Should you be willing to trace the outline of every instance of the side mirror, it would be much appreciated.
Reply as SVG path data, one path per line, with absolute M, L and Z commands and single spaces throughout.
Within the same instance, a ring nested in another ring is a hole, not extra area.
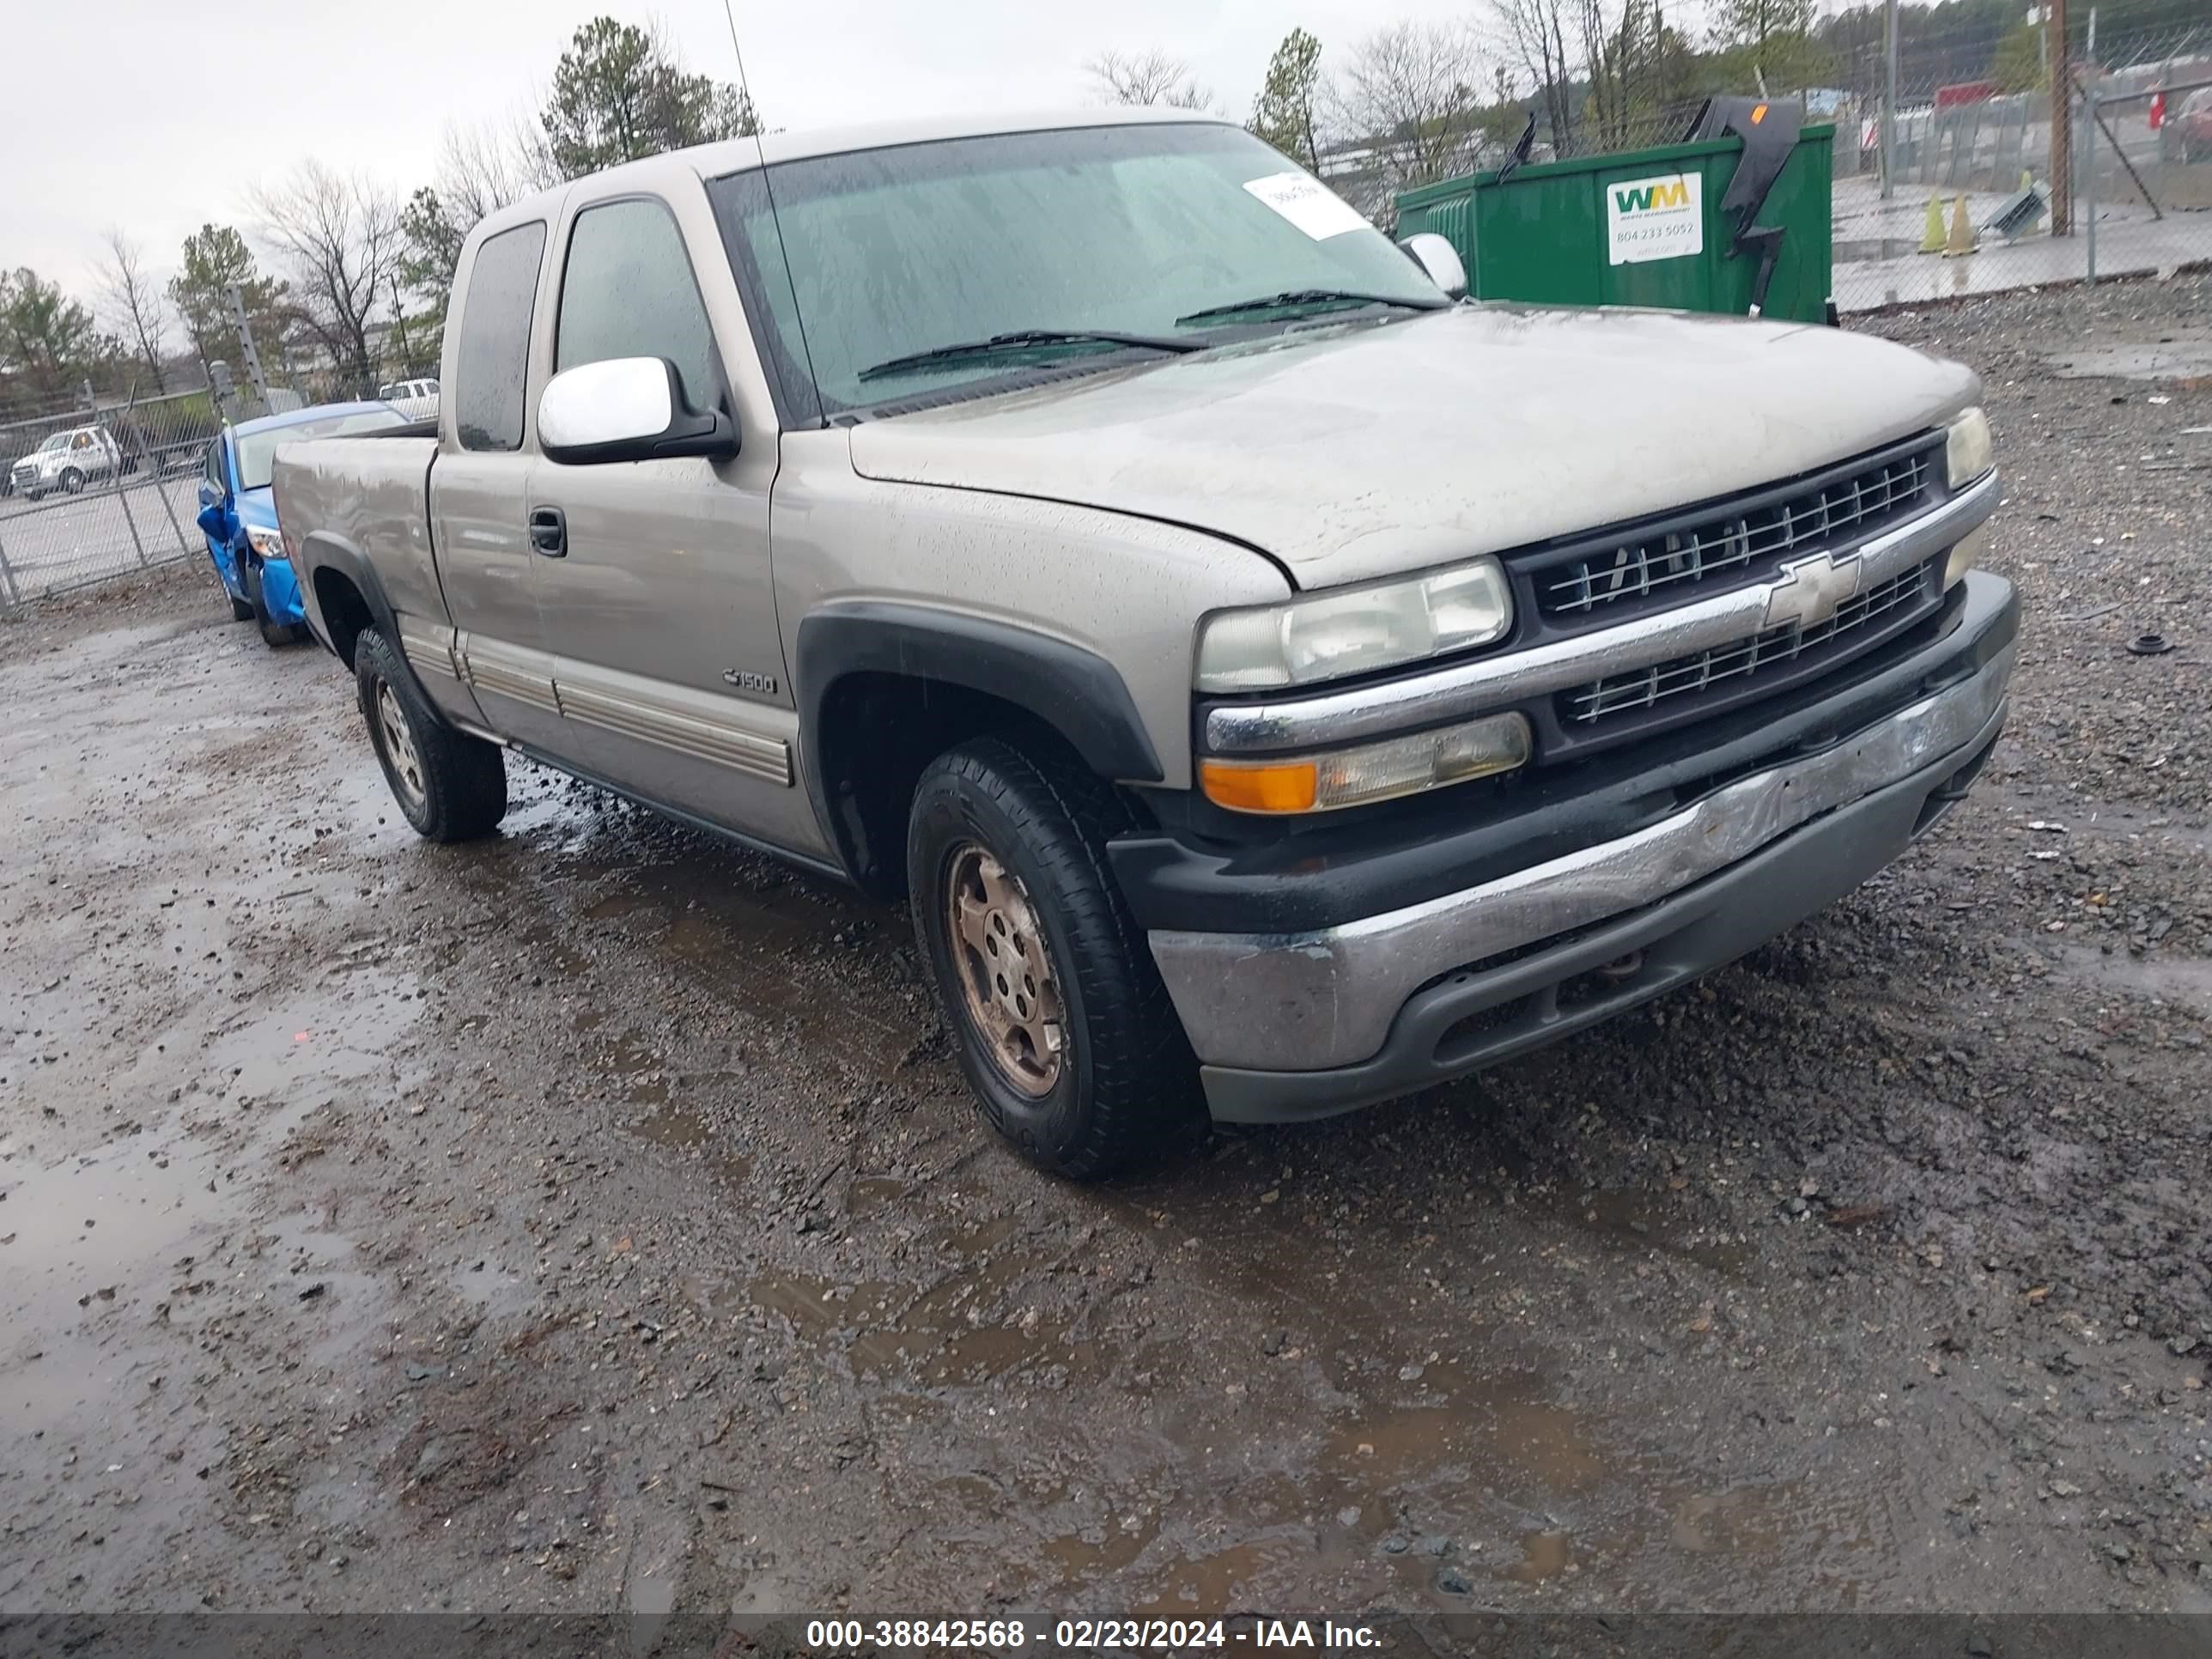
M 203 507 L 196 517 L 196 522 L 209 539 L 218 544 L 226 544 L 232 538 L 228 514 L 222 501 L 215 501 Z
M 665 358 L 636 357 L 604 360 L 557 374 L 545 385 L 538 410 L 538 436 L 547 459 L 563 465 L 587 465 L 691 456 L 722 459 L 737 453 L 739 436 L 731 418 L 719 408 L 702 414 L 688 404 L 679 371 Z
M 1466 296 L 1469 287 L 1468 276 L 1459 253 L 1443 236 L 1425 231 L 1401 240 L 1397 245 L 1449 299 L 1457 300 Z

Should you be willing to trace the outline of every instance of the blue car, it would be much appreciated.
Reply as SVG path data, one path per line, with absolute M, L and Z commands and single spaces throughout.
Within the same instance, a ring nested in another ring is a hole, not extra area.
M 237 620 L 257 622 L 263 638 L 271 647 L 305 640 L 308 635 L 298 586 L 280 534 L 270 486 L 275 453 L 280 443 L 304 439 L 359 434 L 409 423 L 407 416 L 383 403 L 362 402 L 306 407 L 229 426 L 208 446 L 198 495 L 201 507 L 198 518 L 214 568 Z

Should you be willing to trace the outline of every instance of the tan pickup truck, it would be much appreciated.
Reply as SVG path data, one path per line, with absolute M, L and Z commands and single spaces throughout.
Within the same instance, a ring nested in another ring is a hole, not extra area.
M 1959 799 L 1997 739 L 2017 623 L 2009 585 L 1972 568 L 2000 489 L 1971 373 L 1848 331 L 1705 317 L 1470 304 L 1448 247 L 1394 246 L 1318 183 L 1236 126 L 1184 112 L 1140 112 L 774 135 L 667 155 L 580 180 L 495 214 L 467 239 L 450 306 L 435 433 L 310 442 L 280 453 L 275 489 L 313 631 L 353 669 L 374 749 L 408 818 L 434 841 L 487 835 L 503 814 L 509 749 L 884 896 L 907 898 L 968 1079 L 992 1123 L 1042 1164 L 1088 1178 L 1170 1144 L 1194 1123 L 1311 1118 L 1425 1086 L 1560 1038 L 1732 959 L 1860 884 Z

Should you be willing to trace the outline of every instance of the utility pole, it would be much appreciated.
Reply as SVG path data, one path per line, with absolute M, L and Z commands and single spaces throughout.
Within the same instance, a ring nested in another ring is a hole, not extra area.
M 241 355 L 253 392 L 264 410 L 270 410 L 269 390 L 244 307 L 240 288 L 235 283 L 226 288 L 226 297 L 240 347 Z
M 1881 195 L 1884 200 L 1893 198 L 1894 186 L 1895 114 L 1898 100 L 1899 71 L 1899 0 L 1887 0 L 1885 9 L 1884 88 L 1880 140 Z
M 391 280 L 391 288 L 394 321 L 402 378 L 414 374 L 414 367 L 407 342 L 406 322 L 398 282 L 395 275 Z
M 2067 39 L 2066 0 L 2047 0 L 2046 25 L 2050 91 L 2050 124 L 2051 234 L 2056 236 L 2070 235 L 2072 229 L 2072 165 L 2070 124 L 2072 86 Z

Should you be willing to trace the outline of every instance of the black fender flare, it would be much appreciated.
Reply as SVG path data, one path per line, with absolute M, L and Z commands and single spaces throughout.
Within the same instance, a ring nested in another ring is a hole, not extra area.
M 440 706 L 429 696 L 404 653 L 394 611 L 369 559 L 352 544 L 326 533 L 310 532 L 301 550 L 300 585 L 303 605 L 312 623 L 320 622 L 320 630 L 310 628 L 325 647 L 339 655 L 327 619 L 321 615 L 321 598 L 314 582 L 323 569 L 333 570 L 349 579 L 365 601 L 374 626 L 392 647 L 394 656 L 423 705 L 435 711 Z
M 1159 782 L 1165 774 L 1125 682 L 1110 661 L 1081 647 L 1013 623 L 921 605 L 888 601 L 858 601 L 829 606 L 802 619 L 798 630 L 794 669 L 804 773 L 817 820 L 835 836 L 838 820 L 828 795 L 822 744 L 825 710 L 838 683 L 856 673 L 881 672 L 986 694 L 1030 712 L 1060 734 L 1097 775 L 1111 781 Z

